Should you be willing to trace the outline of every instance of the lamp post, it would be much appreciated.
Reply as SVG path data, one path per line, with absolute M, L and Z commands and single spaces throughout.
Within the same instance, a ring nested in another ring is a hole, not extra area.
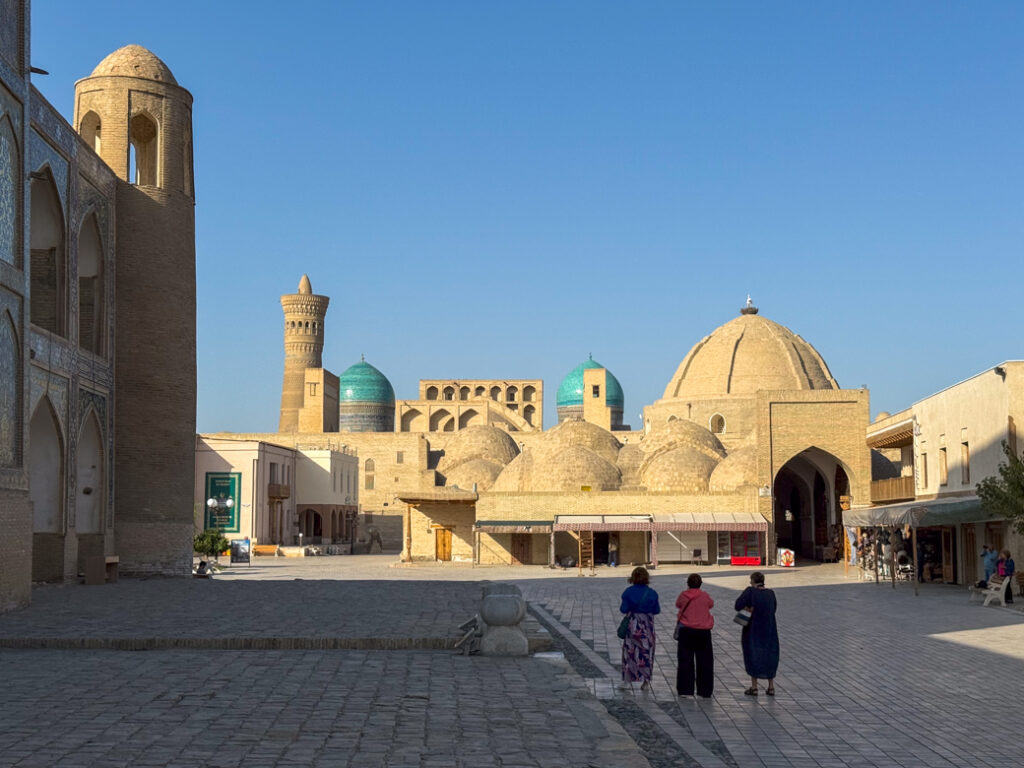
M 233 498 L 214 498 L 212 497 L 207 500 L 206 504 L 211 514 L 220 510 L 225 510 L 229 512 L 234 508 L 234 502 Z

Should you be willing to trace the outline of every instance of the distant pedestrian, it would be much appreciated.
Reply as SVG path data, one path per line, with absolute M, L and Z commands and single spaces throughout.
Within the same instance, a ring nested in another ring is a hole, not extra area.
M 714 663 L 711 631 L 714 625 L 714 618 L 710 612 L 714 602 L 710 595 L 701 589 L 702 577 L 695 573 L 689 576 L 687 582 L 688 589 L 680 593 L 675 603 L 678 610 L 677 624 L 678 640 L 677 691 L 680 696 L 693 696 L 695 680 L 697 695 L 707 699 L 713 694 L 714 678 Z
M 617 567 L 618 563 L 618 551 L 619 547 L 618 536 L 616 533 L 609 533 L 608 554 L 608 563 L 609 567 Z
M 745 670 L 751 678 L 751 686 L 743 692 L 747 695 L 758 696 L 758 679 L 762 678 L 768 680 L 767 695 L 775 696 L 774 682 L 779 662 L 779 641 L 775 616 L 777 607 L 775 593 L 764 585 L 764 573 L 754 572 L 750 578 L 750 586 L 735 600 L 735 611 L 749 609 L 751 613 L 749 624 L 742 629 L 741 640 Z
M 994 549 L 985 544 L 982 550 L 981 555 L 984 571 L 984 581 L 986 586 L 991 577 L 997 570 L 997 564 L 999 557 L 999 553 Z
M 1011 582 L 1006 589 L 1006 604 L 1013 603 L 1013 581 L 1015 573 L 1015 564 L 1010 552 L 1007 548 L 1001 551 L 999 559 L 997 562 L 997 570 L 998 574 Z
M 641 690 L 649 688 L 653 670 L 653 662 L 656 641 L 653 616 L 660 613 L 659 595 L 649 586 L 650 578 L 648 571 L 643 567 L 636 567 L 627 581 L 630 585 L 622 594 L 620 612 L 627 615 L 628 623 L 626 635 L 623 642 L 622 657 L 622 677 L 624 685 L 643 680 Z

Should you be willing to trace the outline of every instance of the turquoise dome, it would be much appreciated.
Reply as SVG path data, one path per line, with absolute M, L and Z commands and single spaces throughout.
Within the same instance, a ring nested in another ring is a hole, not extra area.
M 395 405 L 395 394 L 391 383 L 380 371 L 370 364 L 364 361 L 360 361 L 351 366 L 339 376 L 339 402 L 344 403 L 372 403 L 386 405 Z
M 591 357 L 571 371 L 563 380 L 558 388 L 556 402 L 556 407 L 571 406 L 581 406 L 583 402 L 584 369 L 606 368 Z M 620 383 L 609 370 L 607 376 L 606 404 L 610 407 L 624 408 L 624 395 Z

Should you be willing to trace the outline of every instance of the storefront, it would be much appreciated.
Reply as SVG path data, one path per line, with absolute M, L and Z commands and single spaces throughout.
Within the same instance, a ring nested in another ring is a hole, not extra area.
M 951 500 L 931 500 L 850 510 L 845 515 L 845 524 L 863 529 L 910 530 L 911 540 L 908 549 L 913 562 L 910 574 L 916 581 L 955 584 L 973 582 L 976 578 L 977 527 L 985 523 L 984 536 L 990 530 L 1001 529 L 1000 521 L 992 521 L 977 497 L 959 497 Z M 889 573 L 890 563 L 879 562 L 878 569 L 884 575 Z

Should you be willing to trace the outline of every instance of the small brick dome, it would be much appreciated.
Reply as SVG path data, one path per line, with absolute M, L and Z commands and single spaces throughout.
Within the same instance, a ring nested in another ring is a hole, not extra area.
M 717 461 L 726 456 L 726 451 L 718 438 L 706 428 L 689 420 L 674 418 L 656 426 L 643 438 L 641 445 L 647 457 L 651 458 L 663 451 L 685 446 Z
M 459 464 L 445 474 L 446 487 L 457 486 L 461 489 L 472 490 L 475 483 L 479 492 L 490 489 L 505 467 L 501 464 L 482 458 L 473 458 Z
M 101 61 L 92 72 L 90 76 L 128 76 L 169 83 L 174 85 L 178 84 L 170 70 L 162 60 L 147 49 L 139 45 L 131 44 L 118 49 L 110 54 Z
M 715 468 L 711 475 L 709 485 L 711 492 L 733 492 L 744 486 L 755 486 L 757 483 L 756 466 L 757 450 L 756 446 L 746 446 L 733 449 Z
M 650 491 L 671 491 L 689 493 L 706 493 L 709 489 L 709 479 L 718 462 L 717 458 L 709 456 L 689 446 L 682 446 L 660 453 L 641 469 L 641 483 Z
M 543 438 L 534 445 L 539 453 L 555 453 L 572 446 L 582 446 L 602 457 L 606 461 L 612 464 L 616 463 L 621 444 L 612 433 L 594 424 L 578 419 L 570 419 L 559 424 L 544 433 Z
M 484 459 L 498 466 L 499 470 L 514 459 L 519 453 L 519 448 L 514 439 L 505 431 L 493 426 L 477 425 L 458 430 L 444 445 L 444 453 L 437 466 L 438 471 L 447 476 L 450 472 L 464 463 L 477 459 Z

